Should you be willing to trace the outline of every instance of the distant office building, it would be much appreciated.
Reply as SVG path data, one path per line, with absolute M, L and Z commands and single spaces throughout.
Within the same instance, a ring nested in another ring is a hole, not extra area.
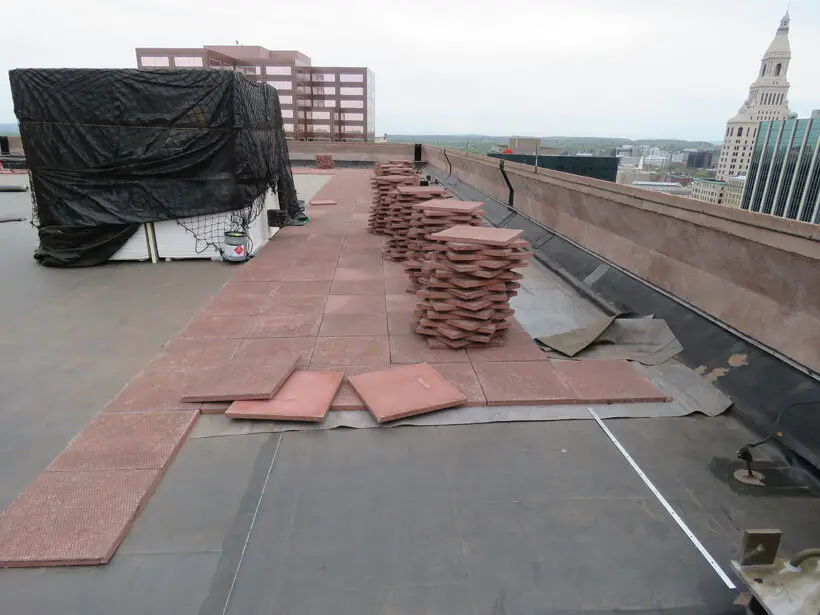
M 680 196 L 689 196 L 691 193 L 691 189 L 677 182 L 643 181 L 637 181 L 630 184 L 634 187 L 640 188 L 651 191 Z
M 687 168 L 702 168 L 707 169 L 711 167 L 713 158 L 713 152 L 710 150 L 691 150 L 686 152 L 685 151 L 686 156 L 685 161 Z
M 722 204 L 728 207 L 740 208 L 745 185 L 746 177 L 744 176 L 738 176 L 736 177 L 728 178 L 725 183 L 723 202 Z
M 279 93 L 286 134 L 289 139 L 328 141 L 373 141 L 375 137 L 375 80 L 373 72 L 365 67 L 316 67 L 311 65 L 311 58 L 297 51 L 272 51 L 259 46 L 206 46 L 202 48 L 136 48 L 136 54 L 139 68 L 209 68 L 231 70 L 242 73 L 255 80 L 275 87 Z
M 509 140 L 508 148 L 515 154 L 535 155 L 540 146 L 541 139 L 533 137 L 511 137 Z
M 630 185 L 637 181 L 650 181 L 657 176 L 656 172 L 632 166 L 620 165 L 617 172 L 616 183 L 624 185 Z
M 643 165 L 650 167 L 663 167 L 669 165 L 669 156 L 665 153 L 657 155 L 649 155 L 642 157 Z
M 723 204 L 723 200 L 725 195 L 726 182 L 708 179 L 695 179 L 691 185 L 691 198 L 715 204 Z
M 820 116 L 813 113 L 811 118 L 768 121 L 761 122 L 746 182 L 741 205 L 743 209 L 812 223 L 820 224 Z

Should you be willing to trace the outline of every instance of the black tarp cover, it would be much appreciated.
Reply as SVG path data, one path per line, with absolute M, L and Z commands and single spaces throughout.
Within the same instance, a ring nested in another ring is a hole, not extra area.
M 30 171 L 35 223 L 39 229 L 40 244 L 35 257 L 50 266 L 85 266 L 105 263 L 134 233 L 141 223 L 204 215 L 250 208 L 271 188 L 277 191 L 282 209 L 297 207 L 278 95 L 274 89 L 232 71 L 208 69 L 20 69 L 9 71 L 12 95 Z

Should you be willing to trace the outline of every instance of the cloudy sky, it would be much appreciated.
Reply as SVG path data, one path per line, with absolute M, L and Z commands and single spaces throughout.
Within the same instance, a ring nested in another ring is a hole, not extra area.
M 6 72 L 15 67 L 135 67 L 134 47 L 198 47 L 204 44 L 257 44 L 273 49 L 296 49 L 310 56 L 315 65 L 366 65 L 376 73 L 377 133 L 459 133 L 670 138 L 720 140 L 725 122 L 739 108 L 786 6 L 785 0 L 686 0 L 682 2 L 631 0 L 310 0 L 19 0 L 1 3 L 0 14 L 0 122 L 15 121 Z M 820 0 L 791 0 L 791 106 L 802 117 L 820 105 Z

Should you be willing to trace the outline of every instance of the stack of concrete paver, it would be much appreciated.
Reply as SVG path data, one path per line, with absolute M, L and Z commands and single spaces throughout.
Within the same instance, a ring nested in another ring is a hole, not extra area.
M 371 179 L 372 200 L 368 224 L 368 231 L 374 234 L 387 234 L 388 217 L 394 201 L 398 197 L 397 187 L 402 186 L 419 186 L 419 177 L 416 173 L 406 175 L 396 175 L 376 176 Z
M 334 169 L 334 160 L 332 154 L 316 154 L 316 169 Z
M 481 226 L 483 212 L 482 207 L 484 202 L 461 201 L 445 199 L 431 199 L 414 205 L 407 234 L 408 243 L 404 267 L 410 279 L 410 291 L 414 292 L 420 288 L 419 280 L 422 275 L 422 265 L 430 250 L 437 248 L 438 242 L 430 239 L 430 235 L 457 225 Z
M 412 175 L 416 173 L 411 162 L 405 161 L 387 161 L 385 162 L 378 162 L 374 163 L 374 176 L 399 175 Z
M 512 325 L 514 311 L 510 308 L 509 299 L 517 293 L 522 275 L 514 270 L 524 267 L 530 255 L 527 242 L 520 238 L 522 230 L 461 225 L 430 235 L 431 239 L 437 243 L 423 263 L 418 294 L 420 298 L 415 314 L 418 319 L 416 332 L 427 337 L 430 348 L 474 348 L 504 345 L 507 331 Z
M 385 259 L 396 261 L 405 261 L 409 248 L 409 238 L 408 234 L 413 225 L 412 218 L 415 205 L 434 199 L 440 200 L 447 196 L 447 191 L 439 186 L 398 186 L 396 190 L 397 195 L 391 202 L 390 209 L 386 214 L 386 233 L 389 237 L 385 252 Z

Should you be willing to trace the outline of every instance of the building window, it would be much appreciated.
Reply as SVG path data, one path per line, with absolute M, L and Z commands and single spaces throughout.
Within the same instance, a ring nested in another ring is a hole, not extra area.
M 737 135 L 738 137 L 742 136 L 742 131 L 743 131 L 742 127 L 738 127 Z M 737 150 L 737 147 L 736 148 Z
M 294 125 L 291 123 L 285 123 L 284 126 L 284 130 L 287 132 L 293 132 L 294 128 Z
M 332 86 L 325 86 L 323 87 L 313 87 L 313 95 L 336 95 L 336 88 Z
M 222 62 L 218 60 L 213 59 L 209 59 L 209 66 L 213 68 L 221 68 L 222 66 Z
M 310 115 L 311 119 L 326 120 L 330 119 L 330 111 L 313 111 Z
M 783 66 L 779 63 L 778 63 L 775 68 L 775 76 L 780 76 L 782 67 Z
M 351 82 L 364 83 L 364 74 L 340 74 L 340 81 L 347 82 Z
M 356 108 L 360 109 L 364 108 L 364 101 L 360 100 L 342 100 L 339 105 L 343 108 Z
M 334 108 L 336 105 L 336 101 L 332 99 L 327 100 L 315 99 L 312 106 L 315 108 Z
M 291 95 L 281 95 L 279 96 L 280 102 L 281 104 L 285 104 L 290 105 L 293 103 L 293 99 Z
M 311 131 L 319 133 L 330 133 L 330 126 L 327 125 L 313 124 L 310 127 Z
M 266 66 L 265 69 L 266 74 L 271 75 L 291 75 L 291 66 Z
M 293 118 L 294 114 L 292 109 L 283 109 L 282 111 L 281 109 L 282 117 L 285 118 Z
M 762 67 L 761 73 L 761 77 L 766 75 L 766 67 L 765 63 Z
M 236 66 L 235 71 L 243 74 L 250 75 L 256 75 L 261 74 L 261 66 Z
M 362 87 L 340 87 L 340 95 L 350 95 L 359 96 L 363 95 L 364 91 Z
M 141 56 L 140 61 L 142 66 L 147 67 L 168 67 L 170 64 L 168 56 Z
M 314 73 L 312 76 L 312 82 L 335 82 L 336 80 L 335 74 L 329 73 Z
M 203 61 L 202 57 L 194 57 L 180 56 L 178 57 L 174 57 L 174 63 L 176 67 L 203 67 Z
M 279 90 L 292 90 L 292 83 L 289 81 L 276 81 L 268 80 L 267 84 L 272 86 Z
M 346 126 L 342 126 L 342 132 L 347 133 L 362 133 L 363 131 L 363 127 L 361 126 L 356 126 L 344 125 Z
M 363 113 L 342 113 L 341 116 L 342 120 L 351 121 L 364 121 L 364 117 Z

